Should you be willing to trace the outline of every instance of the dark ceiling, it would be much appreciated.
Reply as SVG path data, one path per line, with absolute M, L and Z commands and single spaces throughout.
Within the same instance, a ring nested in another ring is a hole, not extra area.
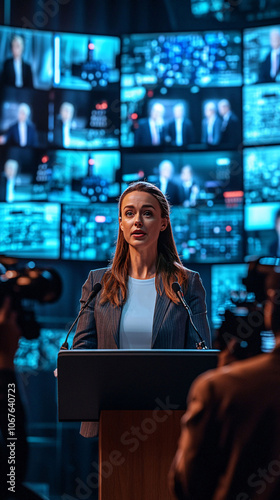
M 245 5 L 251 5 L 250 0 L 235 0 L 224 0 L 229 8 L 228 23 L 222 23 L 210 16 L 199 19 L 194 18 L 191 12 L 191 0 L 26 0 L 22 1 L 16 0 L 0 0 L 0 23 L 10 24 L 14 26 L 45 30 L 116 35 L 127 33 L 160 32 L 169 32 L 207 29 L 232 28 L 239 28 L 244 26 L 244 17 L 242 10 Z M 254 0 L 253 4 L 257 10 L 258 0 Z

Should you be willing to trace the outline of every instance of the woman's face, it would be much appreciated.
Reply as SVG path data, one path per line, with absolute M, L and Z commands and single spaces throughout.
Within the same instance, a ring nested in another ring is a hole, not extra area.
M 122 201 L 121 207 L 120 228 L 123 231 L 124 237 L 128 244 L 136 248 L 146 248 L 150 247 L 157 248 L 157 243 L 160 232 L 166 229 L 168 223 L 167 218 L 163 218 L 161 215 L 161 209 L 159 203 L 155 197 L 149 193 L 137 191 L 134 191 L 127 194 Z

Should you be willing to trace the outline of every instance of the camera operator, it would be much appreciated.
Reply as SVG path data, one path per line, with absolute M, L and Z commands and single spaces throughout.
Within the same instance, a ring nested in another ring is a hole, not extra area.
M 22 334 L 17 322 L 17 313 L 12 309 L 10 297 L 6 297 L 0 309 L 0 468 L 1 472 L 0 495 L 0 499 L 11 500 L 42 500 L 41 497 L 23 485 L 23 482 L 26 471 L 28 449 L 25 428 L 25 412 L 21 400 L 14 368 L 14 357 L 17 350 L 19 338 Z M 8 401 L 8 388 L 12 389 L 15 401 L 15 412 L 11 414 L 15 417 L 15 457 L 9 458 L 12 440 L 8 440 L 8 414 L 9 410 Z M 8 483 L 12 476 L 7 476 L 11 471 L 10 464 L 15 462 L 15 487 L 12 481 Z
M 266 298 L 264 306 L 264 319 L 266 330 L 272 329 L 276 339 L 276 345 L 273 351 L 209 371 L 196 379 L 191 388 L 188 398 L 188 408 L 182 419 L 182 430 L 177 452 L 170 470 L 169 479 L 171 489 L 177 499 L 192 500 L 257 500 L 275 500 L 280 498 L 280 279 L 280 274 L 276 271 L 264 277 L 260 274 L 254 275 L 254 283 L 258 291 L 263 285 Z

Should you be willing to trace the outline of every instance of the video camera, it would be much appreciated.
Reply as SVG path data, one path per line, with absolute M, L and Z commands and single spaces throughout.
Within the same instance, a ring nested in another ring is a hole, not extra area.
M 0 256 L 0 308 L 5 297 L 11 296 L 12 307 L 17 313 L 17 321 L 20 327 L 23 337 L 29 340 L 38 338 L 40 334 L 40 327 L 36 320 L 34 311 L 32 305 L 32 301 L 42 303 L 51 303 L 56 301 L 60 297 L 62 289 L 62 283 L 59 275 L 54 269 L 48 268 L 38 268 L 32 261 L 23 268 L 17 268 L 17 260 Z
M 237 359 L 243 359 L 258 354 L 262 352 L 262 344 L 261 333 L 265 331 L 264 318 L 264 306 L 267 299 L 267 291 L 271 289 L 280 291 L 280 258 L 261 257 L 249 262 L 248 274 L 242 281 L 246 288 L 246 291 L 236 292 L 232 292 L 230 297 L 231 305 L 225 310 L 221 326 L 217 329 L 216 336 L 215 347 L 222 350 L 226 347 L 231 339 L 237 340 L 234 354 Z

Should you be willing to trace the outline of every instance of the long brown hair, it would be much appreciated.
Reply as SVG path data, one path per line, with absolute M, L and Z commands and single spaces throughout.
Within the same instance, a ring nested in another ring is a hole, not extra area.
M 118 207 L 119 217 L 121 217 L 121 208 L 124 197 L 128 194 L 134 191 L 146 192 L 154 196 L 160 205 L 162 218 L 166 218 L 168 222 L 166 229 L 159 234 L 157 251 L 158 253 L 156 267 L 156 288 L 158 293 L 161 293 L 159 282 L 161 277 L 165 293 L 173 302 L 178 303 L 179 300 L 174 293 L 172 289 L 172 281 L 177 280 L 181 285 L 187 278 L 186 272 L 177 251 L 170 222 L 170 207 L 167 199 L 160 189 L 151 183 L 140 181 L 132 184 L 122 193 L 119 199 Z M 129 253 L 129 246 L 124 237 L 123 232 L 119 227 L 115 253 L 110 267 L 105 273 L 102 280 L 103 287 L 101 297 L 101 305 L 108 301 L 114 305 L 119 306 L 122 301 L 119 292 L 120 291 L 124 302 L 127 297 L 127 286 L 130 254 Z

